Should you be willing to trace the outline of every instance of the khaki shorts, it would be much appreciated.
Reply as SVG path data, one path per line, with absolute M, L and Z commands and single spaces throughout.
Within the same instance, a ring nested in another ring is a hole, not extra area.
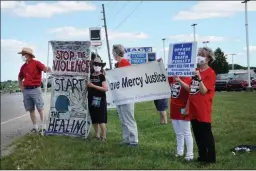
M 42 110 L 44 106 L 44 104 L 42 96 L 41 88 L 39 86 L 38 88 L 32 89 L 24 89 L 23 94 L 23 98 L 24 106 L 26 110 L 27 111 L 31 111 L 35 110 L 35 105 L 37 109 L 38 110 Z

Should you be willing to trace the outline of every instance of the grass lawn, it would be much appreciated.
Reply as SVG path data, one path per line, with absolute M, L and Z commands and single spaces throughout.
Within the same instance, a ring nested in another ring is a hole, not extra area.
M 179 159 L 175 157 L 176 147 L 176 142 L 173 128 L 171 124 L 163 125 L 159 125 L 159 117 L 152 102 L 143 103 L 137 104 L 135 113 L 139 131 L 139 139 L 140 145 L 137 149 L 119 145 L 122 136 L 120 123 L 116 111 L 109 112 L 108 119 L 108 135 L 107 145 L 91 138 L 94 134 L 92 133 L 87 141 L 75 138 L 56 136 L 50 136 L 42 137 L 38 135 L 29 136 L 28 135 L 15 141 L 16 147 L 12 154 L 1 159 L 1 169 L 36 169 L 256 169 L 256 152 L 238 154 L 234 156 L 229 150 L 237 145 L 246 144 L 256 145 L 256 92 L 252 93 L 244 92 L 220 92 L 215 95 L 213 111 L 213 129 L 216 143 L 217 157 L 217 163 L 213 165 L 203 166 L 195 162 L 185 162 L 183 158 Z M 194 152 L 197 158 L 197 148 L 194 142 Z

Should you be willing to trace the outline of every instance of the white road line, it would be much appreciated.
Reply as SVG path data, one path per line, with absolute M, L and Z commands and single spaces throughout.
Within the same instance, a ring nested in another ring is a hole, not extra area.
M 8 123 L 17 119 L 21 118 L 25 116 L 29 116 L 29 114 L 25 114 L 20 116 L 9 120 L 1 123 L 1 125 Z

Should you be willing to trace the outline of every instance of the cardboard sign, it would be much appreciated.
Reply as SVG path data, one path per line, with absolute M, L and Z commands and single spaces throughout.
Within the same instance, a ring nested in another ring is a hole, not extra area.
M 87 89 L 87 85 L 89 77 L 89 73 L 90 69 L 88 64 L 86 63 L 90 61 L 90 42 L 81 42 L 53 41 L 52 44 L 54 54 L 53 61 L 53 69 L 52 86 L 51 101 L 49 115 L 47 122 L 46 135 L 65 135 L 69 136 L 82 137 L 86 138 L 89 134 L 91 125 L 91 121 L 88 108 Z M 60 63 L 59 69 L 57 63 Z
M 85 75 L 89 73 L 90 53 L 91 46 L 91 42 L 87 41 L 51 41 L 52 48 L 53 54 L 53 61 L 52 74 L 55 75 Z

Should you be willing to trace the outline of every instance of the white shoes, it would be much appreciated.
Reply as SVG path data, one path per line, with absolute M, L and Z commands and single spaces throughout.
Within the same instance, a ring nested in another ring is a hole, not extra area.
M 187 161 L 192 161 L 194 159 L 193 155 L 188 155 L 190 156 L 186 156 L 185 159 Z M 174 155 L 179 158 L 183 157 L 183 155 L 178 154 Z

